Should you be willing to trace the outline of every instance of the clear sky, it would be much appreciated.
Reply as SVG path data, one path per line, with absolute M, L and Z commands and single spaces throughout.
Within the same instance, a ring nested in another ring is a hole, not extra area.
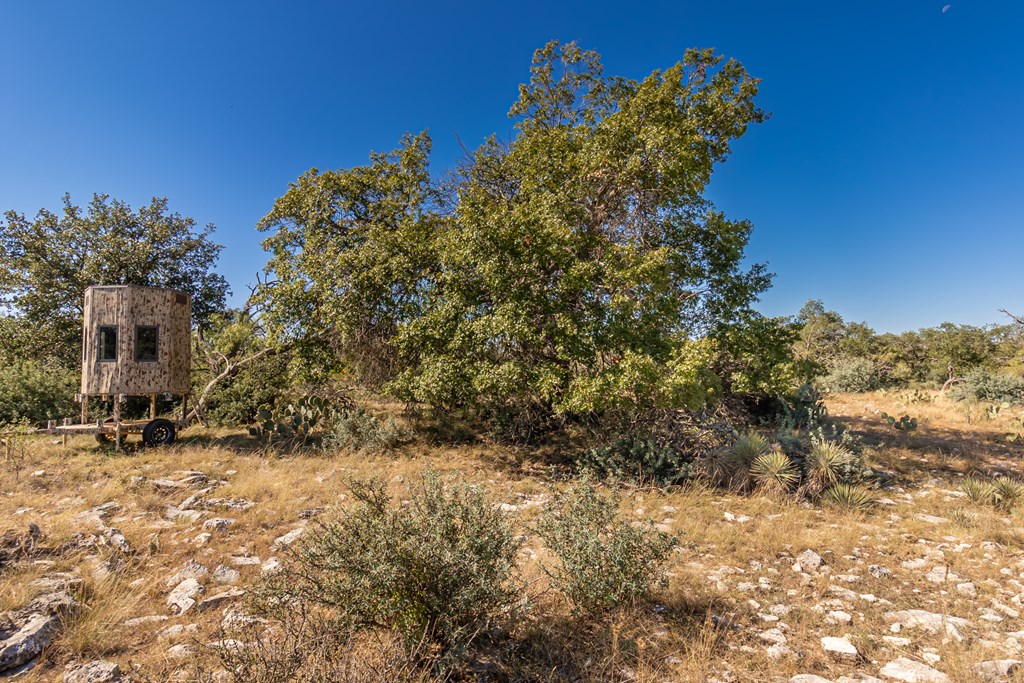
M 0 0 L 0 94 L 0 208 L 33 214 L 42 206 L 56 210 L 65 191 L 80 205 L 101 191 L 139 206 L 153 196 L 168 196 L 172 209 L 218 227 L 216 239 L 226 245 L 220 265 L 241 303 L 265 260 L 254 226 L 295 178 L 311 167 L 336 168 L 364 163 L 369 150 L 390 150 L 404 132 L 429 129 L 434 139 L 433 167 L 440 172 L 460 157 L 459 139 L 472 148 L 490 132 L 509 137 L 512 125 L 505 115 L 528 71 L 532 52 L 549 40 L 575 41 L 602 54 L 607 73 L 637 78 L 678 61 L 687 46 L 710 47 L 739 60 L 763 82 L 760 104 L 774 116 L 751 130 L 716 173 L 709 194 L 731 218 L 749 218 L 756 227 L 748 253 L 778 275 L 759 307 L 766 315 L 794 314 L 806 299 L 819 298 L 848 319 L 865 321 L 883 332 L 954 322 L 978 324 L 1003 320 L 998 308 L 1024 309 L 1024 4 L 1018 0 L 745 1 L 452 3 L 448 2 L 152 2 Z

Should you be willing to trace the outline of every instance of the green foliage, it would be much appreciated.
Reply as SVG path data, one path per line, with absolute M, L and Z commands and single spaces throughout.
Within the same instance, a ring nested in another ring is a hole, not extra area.
M 812 439 L 812 445 L 805 458 L 806 480 L 806 487 L 811 496 L 816 496 L 826 489 L 842 482 L 849 477 L 850 471 L 856 460 L 855 454 L 850 450 L 839 443 L 821 439 Z
M 192 295 L 192 316 L 200 325 L 223 306 L 229 290 L 226 280 L 212 271 L 222 247 L 211 241 L 212 224 L 198 230 L 194 220 L 169 211 L 166 198 L 156 198 L 135 212 L 127 203 L 97 193 L 85 209 L 73 204 L 69 195 L 65 195 L 61 213 L 41 209 L 33 220 L 9 210 L 0 225 L 0 303 L 7 304 L 32 331 L 32 338 L 48 340 L 49 348 L 34 346 L 38 359 L 51 359 L 67 367 L 76 367 L 80 361 L 81 326 L 84 291 L 90 285 L 128 284 L 165 287 L 187 292 Z
M 303 396 L 294 401 L 286 402 L 274 408 L 268 405 L 262 406 L 257 413 L 257 423 L 248 429 L 250 435 L 263 438 L 270 442 L 283 443 L 293 447 L 299 447 L 305 445 L 311 437 L 321 435 L 332 426 L 339 413 L 339 407 L 330 401 L 319 396 Z
M 358 504 L 338 511 L 337 516 L 312 529 L 285 571 L 269 580 L 262 590 L 261 602 L 269 604 L 292 600 L 329 608 L 335 630 L 351 633 L 385 628 L 399 631 L 410 645 L 426 641 L 439 648 L 442 666 L 455 663 L 496 621 L 508 615 L 516 606 L 519 587 L 515 579 L 515 558 L 520 544 L 503 513 L 488 502 L 483 489 L 465 484 L 444 485 L 434 473 L 428 473 L 406 503 L 395 508 L 381 481 L 353 482 L 350 489 Z
M 957 384 L 949 391 L 949 395 L 955 399 L 1015 404 L 1024 404 L 1024 376 L 989 372 L 984 370 L 977 370 L 968 374 L 963 381 Z
M 742 435 L 716 459 L 712 467 L 711 476 L 719 482 L 742 490 L 748 488 L 751 483 L 751 469 L 757 458 L 772 452 L 773 448 L 771 443 L 761 435 L 755 432 L 749 432 Z
M 983 503 L 987 504 L 993 502 L 994 491 L 991 483 L 987 482 L 971 477 L 963 481 L 960 486 L 960 490 L 965 494 L 970 501 L 979 504 Z
M 1004 476 L 999 476 L 994 479 L 991 484 L 992 493 L 991 500 L 993 505 L 997 508 L 1005 512 L 1010 512 L 1019 505 L 1024 499 L 1024 483 L 1017 479 Z
M 879 388 L 880 382 L 874 364 L 865 358 L 849 357 L 842 357 L 828 363 L 829 373 L 818 379 L 816 383 L 823 391 L 831 393 L 854 393 L 870 391 Z
M 898 419 L 883 412 L 881 416 L 882 421 L 886 423 L 894 429 L 909 434 L 917 430 L 918 424 L 917 418 L 913 418 L 908 415 L 904 415 Z
M 78 409 L 73 399 L 78 390 L 78 376 L 74 373 L 52 365 L 33 360 L 23 360 L 0 365 L 0 424 L 25 420 L 35 423 L 44 423 L 50 419 L 58 419 L 76 414 Z
M 870 492 L 860 485 L 845 483 L 838 483 L 825 490 L 823 498 L 828 504 L 852 512 L 863 512 L 872 508 L 877 503 Z
M 692 460 L 671 446 L 661 444 L 653 437 L 638 436 L 631 439 L 623 438 L 601 447 L 588 449 L 577 457 L 577 463 L 582 469 L 593 472 L 600 476 L 641 483 L 652 482 L 659 485 L 679 484 L 689 479 L 692 474 Z
M 788 394 L 798 382 L 798 378 L 807 374 L 807 368 L 793 355 L 793 346 L 797 338 L 799 327 L 782 318 L 768 318 L 754 314 L 747 314 L 736 323 L 722 326 L 714 333 L 714 337 L 723 350 L 720 372 L 732 392 L 765 396 L 778 396 Z
M 638 525 L 620 515 L 617 497 L 600 494 L 589 480 L 583 479 L 547 506 L 537 526 L 537 531 L 548 547 L 559 559 L 558 566 L 545 568 L 554 586 L 566 596 L 576 613 L 596 617 L 604 617 L 617 610 L 632 606 L 648 594 L 652 586 L 665 581 L 663 565 L 677 541 L 674 537 L 656 530 L 650 523 Z
M 823 424 L 828 414 L 822 395 L 811 383 L 804 383 L 793 393 L 776 397 L 779 409 L 776 419 L 777 426 L 784 430 L 805 430 L 814 428 Z
M 408 441 L 411 437 L 410 431 L 398 423 L 390 416 L 383 420 L 360 408 L 344 411 L 334 417 L 330 430 L 325 436 L 323 446 L 326 451 L 346 451 L 368 453 L 378 453 L 392 449 Z
M 791 490 L 800 480 L 800 471 L 786 454 L 780 451 L 773 451 L 757 456 L 753 461 L 750 467 L 750 473 L 755 482 L 758 489 L 767 493 L 781 494 Z
M 771 282 L 763 267 L 743 264 L 751 224 L 727 219 L 702 196 L 714 166 L 729 156 L 732 142 L 766 115 L 753 104 L 759 84 L 737 62 L 724 60 L 709 50 L 689 50 L 679 63 L 639 81 L 605 76 L 597 54 L 552 42 L 535 54 L 530 81 L 522 86 L 509 114 L 516 120 L 515 133 L 507 144 L 490 137 L 444 184 L 433 181 L 428 171 L 429 137 L 409 136 L 391 153 L 375 153 L 366 167 L 303 174 L 259 224 L 269 234 L 271 284 L 261 289 L 268 327 L 276 338 L 328 338 L 364 383 L 382 387 L 398 398 L 448 409 L 471 408 L 487 419 L 506 419 L 515 434 L 528 434 L 553 417 L 699 407 L 720 397 L 722 384 L 707 361 L 720 352 L 739 357 L 726 331 L 752 317 L 748 306 Z M 743 390 L 784 384 L 764 354 L 749 353 L 728 381 Z

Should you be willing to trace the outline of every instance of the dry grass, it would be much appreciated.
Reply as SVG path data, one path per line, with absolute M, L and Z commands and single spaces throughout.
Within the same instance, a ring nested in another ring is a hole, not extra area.
M 108 657 L 141 680 L 163 680 L 176 671 L 216 670 L 218 658 L 200 649 L 194 660 L 167 658 L 170 645 L 216 640 L 224 608 L 169 617 L 164 580 L 192 558 L 212 570 L 223 563 L 241 572 L 240 586 L 258 578 L 259 565 L 232 565 L 232 556 L 272 557 L 275 538 L 305 523 L 304 511 L 347 505 L 346 480 L 378 476 L 401 501 L 426 467 L 487 486 L 496 501 L 518 506 L 513 518 L 528 537 L 520 556 L 535 608 L 511 633 L 512 644 L 492 654 L 496 669 L 514 680 L 569 680 L 702 681 L 711 676 L 739 681 L 785 681 L 796 673 L 816 673 L 832 680 L 855 671 L 876 675 L 882 664 L 901 655 L 920 661 L 933 648 L 951 681 L 974 681 L 973 665 L 980 660 L 1023 655 L 1004 634 L 1024 630 L 1024 623 L 1012 615 L 1024 597 L 1024 514 L 970 501 L 957 488 L 965 476 L 1021 475 L 1022 444 L 1005 441 L 1014 415 L 983 419 L 984 411 L 936 397 L 927 403 L 910 403 L 907 393 L 828 397 L 830 413 L 869 443 L 868 463 L 894 477 L 893 487 L 875 493 L 884 503 L 862 513 L 810 506 L 785 495 L 735 495 L 696 486 L 668 491 L 625 491 L 622 511 L 638 519 L 650 519 L 679 535 L 682 546 L 672 561 L 670 586 L 655 597 L 661 606 L 625 616 L 611 624 L 576 624 L 561 598 L 549 590 L 538 562 L 550 559 L 530 530 L 544 500 L 561 484 L 527 453 L 479 445 L 450 446 L 415 443 L 385 455 L 315 454 L 285 458 L 268 453 L 235 431 L 197 429 L 170 449 L 112 452 L 83 437 L 70 440 L 66 447 L 51 438 L 34 439 L 19 472 L 0 466 L 0 533 L 37 524 L 45 535 L 42 545 L 53 550 L 93 528 L 80 513 L 113 500 L 122 506 L 105 521 L 123 533 L 136 551 L 109 577 L 94 569 L 108 557 L 103 550 L 43 554 L 0 571 L 0 610 L 17 609 L 40 591 L 33 580 L 60 571 L 77 572 L 84 582 L 79 590 L 82 607 L 38 668 L 22 677 L 26 681 L 52 680 L 67 662 Z M 212 510 L 205 517 L 232 517 L 236 523 L 199 545 L 203 519 L 168 520 L 164 512 L 194 491 L 162 492 L 132 478 L 176 478 L 181 470 L 195 470 L 225 482 L 208 495 L 251 499 L 257 504 L 246 511 Z M 884 612 L 907 607 L 969 618 L 964 642 L 943 642 L 943 635 L 911 630 L 891 634 Z M 838 662 L 821 651 L 822 635 L 848 635 L 865 657 L 861 663 Z M 771 658 L 759 633 L 784 622 L 788 648 L 803 655 Z M 827 575 L 794 572 L 795 557 L 809 547 L 826 559 Z M 907 436 L 883 425 L 880 412 L 918 417 L 919 432 Z M 157 639 L 160 629 L 179 624 L 197 627 L 185 637 Z M 961 577 L 955 582 L 933 583 L 926 574 L 938 565 Z M 827 612 L 834 609 L 851 614 L 851 624 L 827 623 Z M 127 619 L 150 615 L 169 619 L 125 627 Z M 836 596 L 836 585 L 875 599 Z M 867 566 L 883 565 L 892 576 L 877 579 Z M 957 590 L 956 583 L 974 583 L 975 596 Z M 885 641 L 883 636 L 910 637 L 908 646 Z M 208 594 L 223 588 L 207 581 Z M 984 619 L 989 609 L 1003 621 Z

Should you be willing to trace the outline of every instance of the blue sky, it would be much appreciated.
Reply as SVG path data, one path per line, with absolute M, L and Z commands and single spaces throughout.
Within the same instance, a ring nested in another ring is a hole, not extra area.
M 505 115 L 528 71 L 532 51 L 551 39 L 573 40 L 602 54 L 607 73 L 637 78 L 678 61 L 687 46 L 714 47 L 763 79 L 760 103 L 773 117 L 736 144 L 734 156 L 717 170 L 708 195 L 732 218 L 748 218 L 756 225 L 748 254 L 778 275 L 759 307 L 767 315 L 793 314 L 810 298 L 885 332 L 952 322 L 979 324 L 1003 320 L 998 308 L 1024 311 L 1024 7 L 1018 0 L 893 0 L 874 2 L 759 2 L 575 3 L 105 2 L 0 0 L 4 53 L 0 63 L 0 208 L 34 214 L 40 207 L 57 208 L 65 191 L 81 204 L 100 191 L 139 205 L 153 196 L 167 196 L 174 210 L 218 227 L 216 238 L 225 245 L 221 266 L 240 303 L 265 260 L 254 225 L 295 178 L 311 167 L 336 168 L 364 163 L 369 150 L 390 150 L 404 132 L 429 129 L 434 139 L 433 167 L 439 172 L 460 157 L 458 138 L 471 147 L 492 132 L 508 137 L 513 126 Z

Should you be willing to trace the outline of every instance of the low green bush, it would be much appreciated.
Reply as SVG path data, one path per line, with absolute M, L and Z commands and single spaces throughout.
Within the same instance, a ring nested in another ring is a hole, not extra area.
M 680 484 L 692 476 L 692 459 L 671 446 L 662 445 L 652 438 L 637 437 L 633 439 L 619 439 L 605 446 L 589 449 L 581 453 L 577 458 L 577 463 L 581 469 L 592 472 L 601 477 L 608 477 L 640 483 L 654 483 L 658 485 Z
M 611 494 L 601 495 L 588 479 L 582 479 L 546 507 L 537 526 L 537 532 L 560 562 L 554 567 L 545 567 L 554 587 L 565 595 L 576 613 L 597 617 L 605 616 L 619 609 L 631 606 L 646 596 L 654 585 L 665 582 L 664 564 L 676 543 L 676 537 L 656 530 L 650 522 L 639 525 L 619 514 L 618 498 Z
M 390 417 L 383 419 L 373 415 L 360 408 L 341 412 L 336 416 L 330 429 L 324 439 L 324 450 L 336 451 L 340 450 L 367 453 L 378 453 L 392 449 L 410 440 L 412 434 L 409 430 Z
M 1024 377 L 1016 375 L 989 372 L 984 370 L 975 370 L 967 375 L 961 383 L 955 384 L 948 394 L 954 399 L 993 402 L 997 403 L 1024 404 Z
M 35 424 L 44 423 L 48 420 L 72 416 L 78 414 L 78 408 L 73 399 L 78 390 L 78 373 L 32 360 L 20 360 L 8 365 L 0 366 L 0 424 L 25 420 Z
M 855 357 L 845 357 L 834 361 L 828 365 L 828 373 L 817 380 L 816 384 L 823 391 L 829 393 L 858 393 L 879 389 L 880 381 L 875 365 L 867 359 Z
M 312 528 L 283 572 L 268 579 L 259 591 L 257 603 L 271 606 L 289 603 L 326 607 L 334 629 L 353 634 L 386 630 L 399 632 L 411 647 L 429 642 L 441 669 L 457 664 L 473 643 L 517 606 L 520 587 L 515 574 L 515 560 L 520 544 L 504 514 L 489 502 L 482 488 L 464 484 L 446 486 L 434 473 L 428 473 L 405 504 L 395 506 L 380 481 L 353 482 L 349 485 L 357 504 L 340 512 L 336 517 Z

